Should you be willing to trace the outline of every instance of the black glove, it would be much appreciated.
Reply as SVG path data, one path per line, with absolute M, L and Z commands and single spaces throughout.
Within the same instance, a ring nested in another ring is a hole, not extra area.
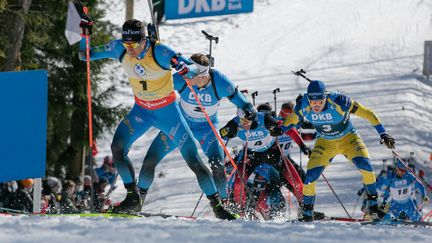
M 309 159 L 312 153 L 312 151 L 308 146 L 304 145 L 300 147 L 300 151 L 301 150 L 303 154 L 308 156 Z
M 296 104 L 299 104 L 302 100 L 303 97 L 302 94 L 299 94 L 296 98 Z
M 394 147 L 395 142 L 394 138 L 389 135 L 390 134 L 385 133 L 381 133 L 380 135 L 381 139 L 380 142 L 381 144 L 385 144 L 389 149 L 395 149 L 395 145 Z
M 245 105 L 242 109 L 245 114 L 245 118 L 250 121 L 255 121 L 256 119 L 256 112 L 252 105 L 252 104 L 248 103 L 250 104 Z
M 273 137 L 277 137 L 282 135 L 283 134 L 283 130 L 279 127 L 275 126 L 273 126 L 269 128 L 270 135 Z
M 234 129 L 230 129 L 230 127 L 228 126 L 226 126 L 222 128 L 221 127 L 220 132 L 221 138 L 225 139 L 225 140 L 233 138 L 236 136 L 236 132 L 231 130 L 235 130 Z
M 86 36 L 90 36 L 92 34 L 92 30 L 93 22 L 91 18 L 88 15 L 84 14 L 81 16 L 81 20 L 80 25 L 82 35 Z
M 363 194 L 364 190 L 362 189 L 360 189 L 357 193 L 357 194 L 359 197 Z

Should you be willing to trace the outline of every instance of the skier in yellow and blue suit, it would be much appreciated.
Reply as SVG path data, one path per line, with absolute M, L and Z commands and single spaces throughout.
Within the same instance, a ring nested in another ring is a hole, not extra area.
M 158 42 L 153 41 L 146 37 L 143 23 L 134 19 L 126 21 L 122 27 L 122 39 L 111 41 L 107 45 L 91 48 L 90 59 L 95 60 L 106 58 L 117 59 L 122 65 L 128 76 L 134 95 L 135 103 L 132 109 L 120 123 L 115 132 L 111 147 L 114 162 L 127 190 L 127 196 L 118 206 L 114 207 L 113 212 L 132 212 L 141 211 L 143 202 L 147 193 L 147 189 L 139 188 L 136 183 L 134 170 L 128 155 L 132 143 L 152 127 L 156 127 L 169 136 L 179 149 L 183 157 L 198 179 L 199 185 L 209 199 L 216 217 L 223 219 L 234 219 L 235 216 L 226 211 L 222 204 L 210 172 L 199 156 L 192 133 L 180 111 L 174 90 L 171 70 L 173 66 L 180 75 L 189 75 L 190 66 L 186 65 L 187 60 L 167 46 Z M 88 15 L 83 15 L 80 26 L 87 35 L 91 34 L 92 22 Z M 83 53 L 85 49 L 85 38 L 80 42 L 81 59 L 85 60 Z
M 297 102 L 294 113 L 285 118 L 283 125 L 283 130 L 288 130 L 292 128 L 304 119 L 312 123 L 315 127 L 318 133 L 318 137 L 308 163 L 306 177 L 304 184 L 303 192 L 304 196 L 302 204 L 303 215 L 302 220 L 307 221 L 313 221 L 313 213 L 316 190 L 316 182 L 324 170 L 331 162 L 336 155 L 342 154 L 351 161 L 360 170 L 367 193 L 369 205 L 369 210 L 373 217 L 381 217 L 385 214 L 378 209 L 377 203 L 376 179 L 372 168 L 369 153 L 363 141 L 350 121 L 350 113 L 368 120 L 374 127 L 381 137 L 381 143 L 384 143 L 389 149 L 394 149 L 394 139 L 387 133 L 376 114 L 356 101 L 339 92 L 327 92 L 325 85 L 322 81 L 315 80 L 310 82 L 306 93 Z

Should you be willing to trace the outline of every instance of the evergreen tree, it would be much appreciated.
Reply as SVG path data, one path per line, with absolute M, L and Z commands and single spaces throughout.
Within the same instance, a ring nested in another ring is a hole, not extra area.
M 78 59 L 78 45 L 69 46 L 64 34 L 68 1 L 64 0 L 32 0 L 30 10 L 27 15 L 23 16 L 25 20 L 25 31 L 20 52 L 20 70 L 48 69 L 48 97 L 47 156 L 48 174 L 58 176 L 64 167 L 67 178 L 72 179 L 80 174 L 83 148 L 88 146 L 87 98 L 86 93 L 87 84 L 86 75 L 86 63 Z M 117 123 L 120 117 L 125 114 L 124 106 L 108 107 L 106 104 L 116 92 L 116 86 L 112 85 L 103 91 L 97 84 L 101 82 L 104 68 L 110 61 L 102 60 L 91 63 L 91 71 L 93 106 L 93 138 L 99 137 L 103 131 L 112 129 Z M 90 15 L 95 23 L 92 39 L 92 45 L 106 43 L 113 38 L 112 34 L 117 28 L 108 22 L 100 20 L 104 17 L 103 3 L 95 1 L 89 1 L 87 5 L 90 11 Z M 15 1 L 8 0 L 4 6 L 6 13 Z M 8 31 L 4 21 L 0 21 L 1 30 Z M 0 54 L 0 64 L 5 63 L 5 55 Z M 6 46 L 11 43 L 0 44 L 0 47 Z M 2 13 L 1 20 L 5 17 Z

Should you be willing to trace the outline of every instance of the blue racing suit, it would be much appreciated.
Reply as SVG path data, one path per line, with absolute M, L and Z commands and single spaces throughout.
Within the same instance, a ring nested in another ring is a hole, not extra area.
M 416 221 L 420 221 L 421 215 L 415 201 L 414 194 L 417 189 L 420 193 L 422 198 L 425 198 L 425 187 L 410 173 L 406 172 L 402 177 L 400 177 L 393 173 L 384 179 L 377 181 L 377 186 L 387 188 L 384 192 L 384 205 L 386 201 L 389 208 L 386 218 L 392 218 L 392 217 L 411 220 Z
M 180 109 L 194 136 L 201 146 L 205 155 L 209 158 L 209 163 L 213 173 L 213 177 L 221 198 L 226 198 L 226 179 L 224 163 L 224 152 L 198 104 L 182 76 L 174 73 L 174 87 L 180 94 Z M 205 87 L 199 88 L 196 86 L 193 87 L 195 91 L 216 129 L 218 129 L 219 120 L 217 116 L 221 99 L 226 97 L 235 105 L 240 109 L 249 104 L 244 95 L 239 92 L 232 81 L 219 71 L 211 68 L 210 73 L 211 80 Z M 148 188 L 151 184 L 154 178 L 154 172 L 157 165 L 166 155 L 176 148 L 174 141 L 170 139 L 165 132 L 161 131 L 152 143 L 144 160 L 144 164 L 140 173 L 140 188 Z

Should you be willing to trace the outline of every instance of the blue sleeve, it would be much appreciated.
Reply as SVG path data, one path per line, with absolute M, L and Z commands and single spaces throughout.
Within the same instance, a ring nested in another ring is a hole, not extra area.
M 220 98 L 227 97 L 236 107 L 241 108 L 242 108 L 249 103 L 246 98 L 238 89 L 234 84 L 226 75 L 215 69 L 212 69 L 213 73 L 213 81 L 215 84 L 217 91 L 218 95 Z
M 379 124 L 375 126 L 374 127 L 378 133 L 379 134 L 387 133 L 386 132 L 386 131 L 383 125 L 381 124 Z
M 351 107 L 352 103 L 352 100 L 347 96 L 339 92 L 335 92 L 333 95 L 336 97 L 333 99 L 335 103 L 341 107 L 343 111 L 348 112 Z
M 426 190 L 423 184 L 418 181 L 415 177 L 415 176 L 412 175 L 412 178 L 415 182 L 414 186 L 416 190 L 418 190 L 422 197 L 422 198 L 425 197 L 426 193 Z
M 154 49 L 155 58 L 158 64 L 165 69 L 171 69 L 171 58 L 176 57 L 178 62 L 181 62 L 190 63 L 187 58 L 184 57 L 169 47 L 163 44 L 156 44 L 155 47 L 155 51 Z
M 183 77 L 177 73 L 176 73 L 174 74 L 173 75 L 174 89 L 178 91 L 184 87 L 185 83 L 185 81 Z
M 119 59 L 125 50 L 124 46 L 122 45 L 121 40 L 113 40 L 107 44 L 94 47 L 91 47 L 90 52 L 90 60 L 96 60 L 108 58 L 113 59 Z M 86 47 L 86 39 L 82 38 L 80 42 L 80 47 L 79 56 L 80 60 L 85 61 L 86 61 L 86 53 L 85 55 Z

